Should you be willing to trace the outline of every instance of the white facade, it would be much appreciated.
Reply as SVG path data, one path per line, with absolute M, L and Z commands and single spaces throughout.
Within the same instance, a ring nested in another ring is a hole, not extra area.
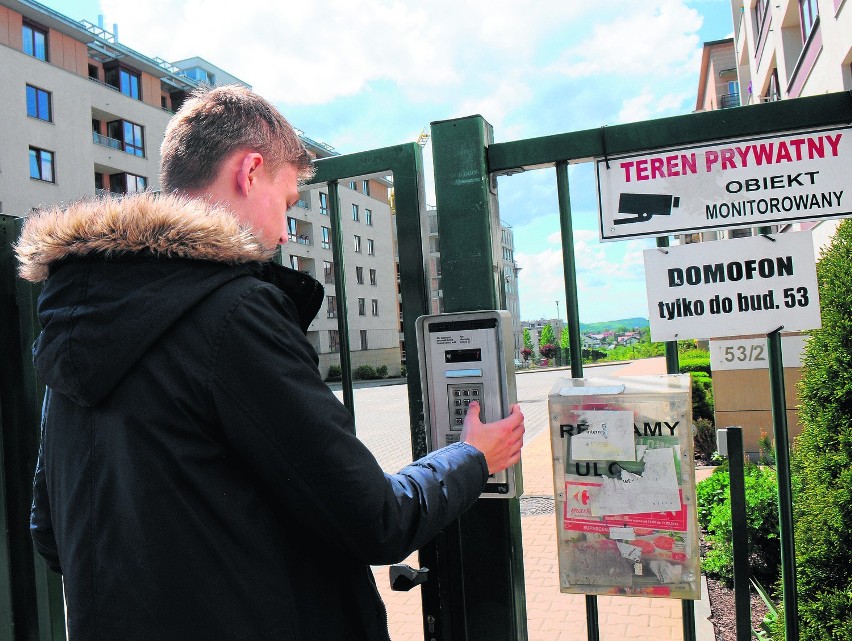
M 852 8 L 847 0 L 731 0 L 736 60 L 743 104 L 810 96 L 852 89 Z M 837 226 L 837 221 L 825 221 L 817 223 L 794 224 L 793 229 L 812 229 L 817 250 L 830 238 Z
M 361 365 L 386 366 L 390 375 L 399 375 L 401 363 L 399 313 L 392 217 L 388 197 L 389 183 L 381 178 L 341 181 L 338 191 L 340 206 L 350 350 L 353 369 Z M 300 205 L 288 211 L 289 241 L 281 247 L 282 264 L 309 273 L 325 286 L 325 300 L 316 318 L 309 327 L 308 338 L 320 356 L 320 372 L 325 376 L 330 365 L 339 364 L 340 341 L 337 316 L 343 311 L 335 290 L 331 228 L 327 186 L 302 191 Z

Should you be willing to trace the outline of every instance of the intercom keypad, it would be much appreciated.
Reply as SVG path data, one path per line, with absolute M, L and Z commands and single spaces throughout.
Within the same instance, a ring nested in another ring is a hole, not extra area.
M 452 432 L 459 432 L 462 430 L 464 418 L 467 412 L 470 402 L 475 400 L 480 403 L 480 418 L 485 416 L 484 409 L 482 406 L 483 385 L 475 383 L 464 383 L 462 384 L 451 384 L 447 386 L 448 408 L 448 413 L 450 425 L 449 427 Z

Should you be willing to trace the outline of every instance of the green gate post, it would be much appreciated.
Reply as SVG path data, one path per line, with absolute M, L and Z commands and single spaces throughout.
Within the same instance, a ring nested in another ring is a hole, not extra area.
M 17 641 L 59 641 L 65 639 L 64 602 L 60 577 L 48 569 L 41 557 L 35 553 L 29 531 L 29 510 L 32 499 L 32 481 L 38 449 L 41 403 L 45 388 L 37 379 L 32 363 L 31 346 L 39 331 L 35 311 L 39 289 L 17 278 L 17 265 L 13 245 L 19 234 L 24 219 L 0 214 L 0 317 L 5 321 L 0 336 L 0 401 L 0 468 L 2 496 L 0 504 L 4 509 L 0 524 L 5 521 L 0 548 L 0 603 L 6 612 L 0 614 L 0 637 Z
M 485 152 L 492 141 L 492 128 L 480 115 L 431 123 L 439 235 L 441 244 L 442 284 L 445 311 L 450 312 L 498 308 L 498 282 L 499 217 L 496 200 L 496 182 L 489 175 Z M 523 641 L 527 639 L 526 613 L 519 499 L 481 499 L 458 520 L 458 538 L 453 540 L 452 527 L 448 532 L 448 545 L 458 545 L 458 565 L 451 568 L 454 591 L 461 598 L 452 604 L 461 611 L 453 614 L 454 641 Z M 457 625 L 459 617 L 464 625 Z

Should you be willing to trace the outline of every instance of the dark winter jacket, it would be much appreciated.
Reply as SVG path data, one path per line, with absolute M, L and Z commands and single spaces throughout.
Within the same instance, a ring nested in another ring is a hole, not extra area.
M 195 201 L 145 195 L 75 205 L 66 211 L 50 211 L 28 220 L 18 249 L 23 277 L 45 282 L 38 309 L 43 330 L 34 347 L 35 368 L 48 387 L 43 410 L 41 451 L 35 477 L 31 529 L 37 549 L 64 578 L 71 641 L 387 640 L 386 616 L 368 565 L 397 562 L 430 539 L 475 501 L 488 476 L 483 455 L 462 443 L 438 451 L 393 475 L 385 475 L 369 451 L 355 438 L 353 417 L 319 378 L 316 353 L 304 334 L 322 302 L 323 288 L 307 275 L 268 263 L 265 251 L 228 213 Z

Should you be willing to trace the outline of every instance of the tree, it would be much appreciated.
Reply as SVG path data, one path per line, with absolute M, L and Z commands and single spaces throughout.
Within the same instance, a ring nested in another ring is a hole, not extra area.
M 556 352 L 556 346 L 551 343 L 546 343 L 540 346 L 540 352 L 542 356 L 549 359 L 554 357 Z
M 542 346 L 547 345 L 553 345 L 556 341 L 554 330 L 550 324 L 546 324 L 542 329 L 539 338 L 539 342 L 540 352 Z
M 569 331 L 567 326 L 563 327 L 560 338 L 559 345 L 561 348 L 565 349 L 569 348 Z
M 841 222 L 834 237 L 817 263 L 822 329 L 813 331 L 803 356 L 804 375 L 800 387 L 802 433 L 796 441 L 791 462 L 794 493 L 794 512 L 800 631 L 802 641 L 836 641 L 852 639 L 852 576 L 848 570 L 852 563 L 852 340 L 852 221 Z M 783 638 L 783 630 L 776 630 L 776 638 Z
M 528 328 L 523 328 L 523 338 L 524 348 L 530 350 L 531 354 L 533 349 L 533 344 L 532 340 L 531 335 Z

